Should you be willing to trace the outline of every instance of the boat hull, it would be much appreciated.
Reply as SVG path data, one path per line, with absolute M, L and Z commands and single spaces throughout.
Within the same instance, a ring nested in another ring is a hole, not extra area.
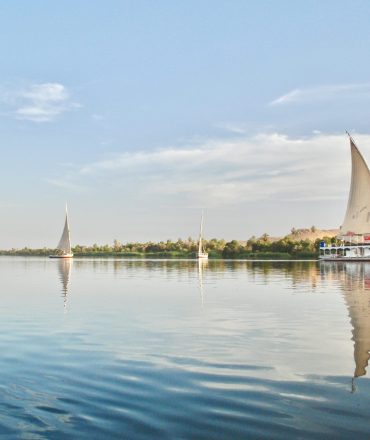
M 197 259 L 208 259 L 208 253 L 202 253 L 204 254 L 199 254 L 197 255 Z
M 342 261 L 349 262 L 370 262 L 370 257 L 368 256 L 366 257 L 327 257 L 321 258 L 318 260 L 322 261 L 326 261 L 337 262 L 335 261 L 344 262 Z
M 66 254 L 64 255 L 50 255 L 49 258 L 58 259 L 64 259 L 73 258 L 73 254 Z

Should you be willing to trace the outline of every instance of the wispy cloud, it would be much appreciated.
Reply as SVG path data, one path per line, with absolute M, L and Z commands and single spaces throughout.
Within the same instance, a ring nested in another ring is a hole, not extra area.
M 58 188 L 78 193 L 84 192 L 87 189 L 82 186 L 70 180 L 71 179 L 67 176 L 62 177 L 64 178 L 56 179 L 46 179 L 46 182 Z
M 245 124 L 241 123 L 225 122 L 214 125 L 218 128 L 222 128 L 221 129 L 233 134 L 239 135 L 246 134 L 248 128 Z
M 256 201 L 267 203 L 271 200 L 297 201 L 344 199 L 347 192 L 349 173 L 349 155 L 344 135 L 331 135 L 317 134 L 304 138 L 292 138 L 278 133 L 273 134 L 260 134 L 253 137 L 228 141 L 218 140 L 209 140 L 203 143 L 176 148 L 164 148 L 153 151 L 125 152 L 105 160 L 84 164 L 68 176 L 68 185 L 88 186 L 94 191 L 100 187 L 119 188 L 121 195 L 130 198 L 150 201 L 155 200 L 168 200 L 175 204 L 190 205 L 216 206 Z M 358 136 L 361 144 L 370 146 L 370 136 Z M 131 195 L 134 186 L 135 198 Z
M 2 101 L 6 103 L 8 107 L 11 107 L 10 113 L 18 119 L 41 123 L 42 122 L 49 122 L 66 112 L 81 107 L 79 103 L 73 101 L 69 92 L 65 86 L 59 83 L 40 83 L 30 85 L 24 88 L 16 90 L 8 90 L 2 93 Z
M 339 97 L 349 97 L 357 95 L 362 97 L 365 92 L 368 96 L 370 93 L 370 83 L 353 83 L 351 84 L 342 84 L 324 85 L 307 88 L 299 88 L 292 90 L 285 94 L 273 100 L 269 104 L 270 106 L 287 105 L 285 104 L 312 102 L 313 101 L 334 99 Z

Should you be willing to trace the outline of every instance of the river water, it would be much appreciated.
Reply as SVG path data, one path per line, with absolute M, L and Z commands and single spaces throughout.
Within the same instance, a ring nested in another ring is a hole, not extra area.
M 142 260 L 76 259 L 72 262 L 38 258 L 0 257 L 1 302 L 0 307 L 0 434 L 2 438 L 41 439 L 271 439 L 370 439 L 370 383 L 367 368 L 370 346 L 370 263 L 354 263 L 210 261 L 201 263 L 183 260 Z

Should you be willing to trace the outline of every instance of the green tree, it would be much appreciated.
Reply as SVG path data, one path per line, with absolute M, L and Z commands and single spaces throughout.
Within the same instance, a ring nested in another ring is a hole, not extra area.
M 243 249 L 243 246 L 236 240 L 232 240 L 226 244 L 222 252 L 222 256 L 226 258 L 232 258 L 238 256 Z

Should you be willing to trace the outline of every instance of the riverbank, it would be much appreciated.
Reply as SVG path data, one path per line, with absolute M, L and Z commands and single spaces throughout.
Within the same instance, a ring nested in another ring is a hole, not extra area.
M 192 252 L 135 252 L 76 252 L 73 257 L 80 258 L 114 258 L 167 259 L 192 259 L 196 258 L 196 253 Z M 246 252 L 236 253 L 232 255 L 224 256 L 222 252 L 209 252 L 209 259 L 237 259 L 254 260 L 258 259 L 263 260 L 300 260 L 305 259 L 310 260 L 319 258 L 317 252 L 303 252 L 292 255 L 284 252 Z M 53 250 L 47 250 L 41 249 L 37 250 L 33 249 L 23 250 L 0 251 L 0 256 L 19 256 L 42 257 L 47 257 L 53 254 Z
M 318 259 L 320 242 L 323 240 L 328 244 L 335 242 L 335 235 L 339 231 L 333 230 L 320 230 L 312 226 L 310 229 L 298 229 L 292 228 L 291 233 L 283 237 L 274 237 L 264 234 L 260 237 L 252 237 L 247 240 L 233 240 L 229 241 L 214 238 L 207 240 L 203 239 L 203 247 L 209 255 L 209 259 L 266 259 L 287 260 Z M 146 258 L 195 258 L 198 250 L 198 242 L 190 237 L 184 240 L 179 238 L 175 241 L 169 240 L 157 242 L 132 242 L 122 243 L 116 239 L 111 245 L 107 244 L 103 245 L 94 244 L 89 246 L 83 245 L 76 245 L 71 249 L 75 257 Z M 46 248 L 33 249 L 26 247 L 21 249 L 0 250 L 0 255 L 31 256 L 48 256 L 56 253 L 56 249 Z

